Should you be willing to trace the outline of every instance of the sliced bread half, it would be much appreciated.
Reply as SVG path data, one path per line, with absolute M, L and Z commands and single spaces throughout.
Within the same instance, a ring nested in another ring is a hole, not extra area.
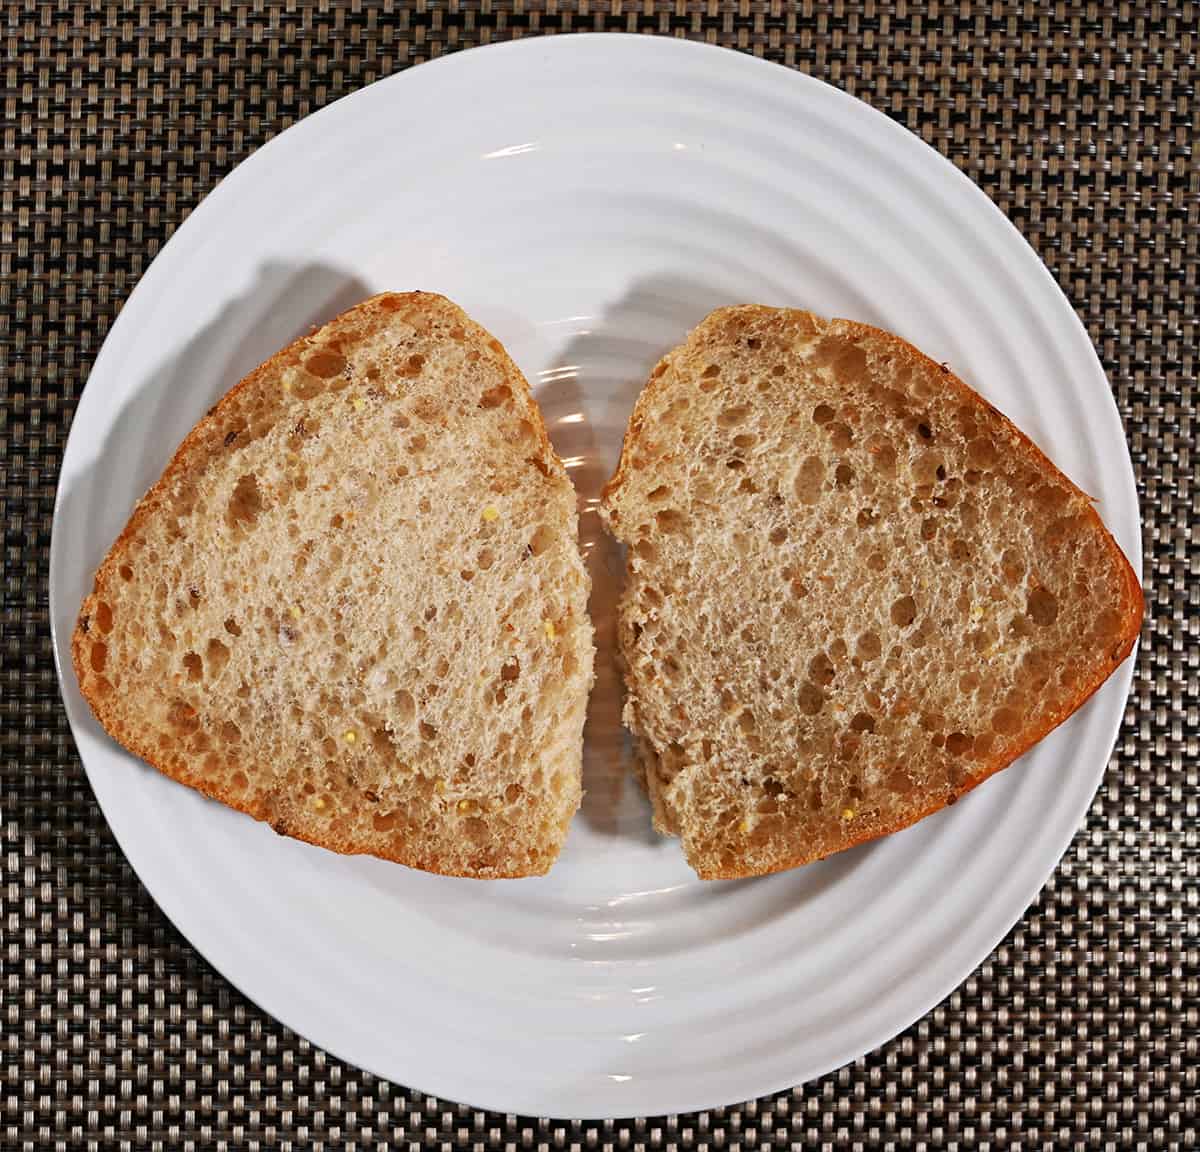
M 477 878 L 542 874 L 556 858 L 581 797 L 581 740 L 593 659 L 587 576 L 578 550 L 575 494 L 521 373 L 498 342 L 441 295 L 413 293 L 378 295 L 283 350 L 237 385 L 190 433 L 100 566 L 73 633 L 73 660 L 82 692 L 113 739 L 170 777 L 272 825 L 276 831 L 340 852 L 372 854 L 429 871 Z
M 1129 654 L 1139 630 L 1143 601 L 1137 578 L 1088 499 L 1009 421 L 949 371 L 891 333 L 798 311 L 746 306 L 717 310 L 657 365 L 632 414 L 618 470 L 604 493 L 602 515 L 628 550 L 627 582 L 620 611 L 620 641 L 626 672 L 626 722 L 641 741 L 640 755 L 658 829 L 681 836 L 687 858 L 702 877 L 741 877 L 793 867 L 908 825 L 949 803 L 1013 760 L 1078 708 Z

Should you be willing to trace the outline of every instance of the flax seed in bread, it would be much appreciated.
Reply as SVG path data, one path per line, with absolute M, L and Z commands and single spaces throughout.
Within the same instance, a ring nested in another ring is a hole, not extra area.
M 480 877 L 538 875 L 554 862 L 580 798 L 582 728 L 593 659 L 586 576 L 577 546 L 575 496 L 521 373 L 498 342 L 446 298 L 417 292 L 376 296 L 288 347 L 243 380 L 190 433 L 100 566 L 72 640 L 79 685 L 101 723 L 118 742 L 163 772 L 288 834 L 340 852 L 372 854 L 435 872 Z
M 1129 564 L 1084 495 L 1012 424 L 955 376 L 892 334 L 798 311 L 747 306 L 717 310 L 657 365 L 637 404 L 601 511 L 629 552 L 619 631 L 627 685 L 626 722 L 637 736 L 657 828 L 680 836 L 688 860 L 702 877 L 741 877 L 793 867 L 914 823 L 1003 768 L 1078 708 L 1128 655 L 1139 631 L 1143 595 Z

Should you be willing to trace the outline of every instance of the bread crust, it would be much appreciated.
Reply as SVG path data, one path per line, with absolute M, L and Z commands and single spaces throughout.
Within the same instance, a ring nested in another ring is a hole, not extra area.
M 1004 436 L 1011 451 L 1066 486 L 1085 501 L 1093 532 L 1101 539 L 1121 575 L 1119 622 L 1107 651 L 1069 701 L 1018 732 L 1001 754 L 982 759 L 951 793 L 932 798 L 892 822 L 875 824 L 855 821 L 850 834 L 831 851 L 815 855 L 800 851 L 765 868 L 750 867 L 742 860 L 729 867 L 713 866 L 710 861 L 690 861 L 703 879 L 738 879 L 788 870 L 900 830 L 949 805 L 1019 758 L 1084 704 L 1130 654 L 1139 635 L 1144 611 L 1143 590 L 1129 561 L 1100 519 L 1091 497 L 1075 486 L 1015 424 L 953 373 L 898 336 L 870 326 L 846 320 L 827 320 L 799 310 L 779 310 L 757 305 L 742 305 L 718 310 L 705 319 L 696 331 L 731 318 L 753 320 L 769 313 L 785 314 L 802 326 L 810 324 L 818 335 L 842 335 L 855 342 L 864 338 L 888 343 L 894 355 L 906 359 L 913 367 L 938 372 L 946 387 L 955 391 L 961 399 L 986 410 Z M 633 472 L 633 457 L 647 437 L 647 417 L 665 385 L 670 365 L 688 349 L 687 343 L 672 350 L 659 362 L 635 404 L 623 441 L 619 464 L 602 492 L 602 514 L 615 536 L 621 535 L 619 502 Z M 635 740 L 647 739 L 637 728 L 637 687 L 627 682 L 627 720 L 633 717 Z M 661 831 L 674 832 L 660 819 L 655 820 Z
M 471 332 L 479 332 L 490 353 L 500 357 L 506 385 L 524 401 L 538 446 L 536 454 L 553 476 L 569 484 L 565 468 L 553 448 L 528 382 L 501 344 L 472 322 L 455 304 L 439 294 L 423 292 L 397 293 L 385 292 L 368 299 L 284 348 L 241 380 L 207 412 L 182 441 L 162 475 L 137 504 L 126 525 L 96 571 L 92 592 L 84 599 L 71 640 L 72 662 L 81 693 L 104 730 L 121 746 L 163 774 L 227 806 L 268 823 L 280 834 L 343 854 L 368 854 L 429 872 L 472 878 L 511 878 L 545 874 L 554 861 L 570 820 L 569 812 L 558 829 L 553 852 L 545 852 L 535 864 L 507 861 L 466 867 L 427 848 L 419 838 L 392 834 L 384 845 L 359 846 L 352 835 L 316 834 L 309 828 L 288 819 L 275 817 L 222 782 L 216 784 L 190 765 L 167 763 L 151 741 L 152 727 L 148 716 L 142 715 L 136 723 L 127 723 L 110 681 L 89 665 L 91 620 L 119 578 L 119 568 L 128 559 L 131 543 L 146 524 L 162 513 L 172 485 L 210 451 L 211 441 L 239 397 L 280 378 L 285 368 L 297 362 L 300 350 L 317 340 L 324 346 L 346 339 L 400 310 L 451 310 Z M 586 602 L 587 575 L 578 559 L 578 575 Z M 576 800 L 572 812 L 579 806 L 578 768 L 575 764 Z M 590 629 L 588 625 L 586 659 L 590 677 Z

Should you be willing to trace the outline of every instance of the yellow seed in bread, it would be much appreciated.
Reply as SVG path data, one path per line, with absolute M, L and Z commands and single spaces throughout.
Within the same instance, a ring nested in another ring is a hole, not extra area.
M 354 744 L 357 740 L 357 733 L 353 730 L 346 730 L 344 734 L 344 739 L 347 744 Z
M 498 509 L 492 505 L 488 505 L 482 510 L 481 517 L 486 522 L 494 522 L 499 518 L 500 514 Z

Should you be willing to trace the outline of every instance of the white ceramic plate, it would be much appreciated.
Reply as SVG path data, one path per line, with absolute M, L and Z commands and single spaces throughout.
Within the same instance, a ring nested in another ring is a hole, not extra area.
M 1130 460 L 1109 388 L 1084 330 L 1038 259 L 987 198 L 934 151 L 869 107 L 806 77 L 732 52 L 656 37 L 586 36 L 531 40 L 459 54 L 375 84 L 292 127 L 228 176 L 167 244 L 126 304 L 97 361 L 71 430 L 60 481 L 51 555 L 51 612 L 67 710 L 90 780 L 118 841 L 154 898 L 190 941 L 245 994 L 294 1029 L 342 1058 L 404 1085 L 507 1112 L 580 1116 L 648 1114 L 704 1108 L 765 1094 L 822 1074 L 890 1039 L 953 990 L 1014 924 L 1051 872 L 1086 812 L 1114 741 L 1132 672 L 1128 662 L 1078 715 L 1017 764 L 947 811 L 904 833 L 792 873 L 755 881 L 701 884 L 687 869 L 676 842 L 658 839 L 627 768 L 610 647 L 619 562 L 594 513 L 633 400 L 654 360 L 716 305 L 749 301 L 794 305 L 889 327 L 945 362 L 1007 413 L 1087 492 L 1136 564 L 1140 527 Z M 69 632 L 94 567 L 192 423 L 245 372 L 311 325 L 379 289 L 446 292 L 503 340 L 534 385 L 554 441 L 578 485 L 601 655 L 587 736 L 584 807 L 549 878 L 488 884 L 431 877 L 375 860 L 343 858 L 288 840 L 157 775 L 108 741 L 81 700 L 69 663 Z

